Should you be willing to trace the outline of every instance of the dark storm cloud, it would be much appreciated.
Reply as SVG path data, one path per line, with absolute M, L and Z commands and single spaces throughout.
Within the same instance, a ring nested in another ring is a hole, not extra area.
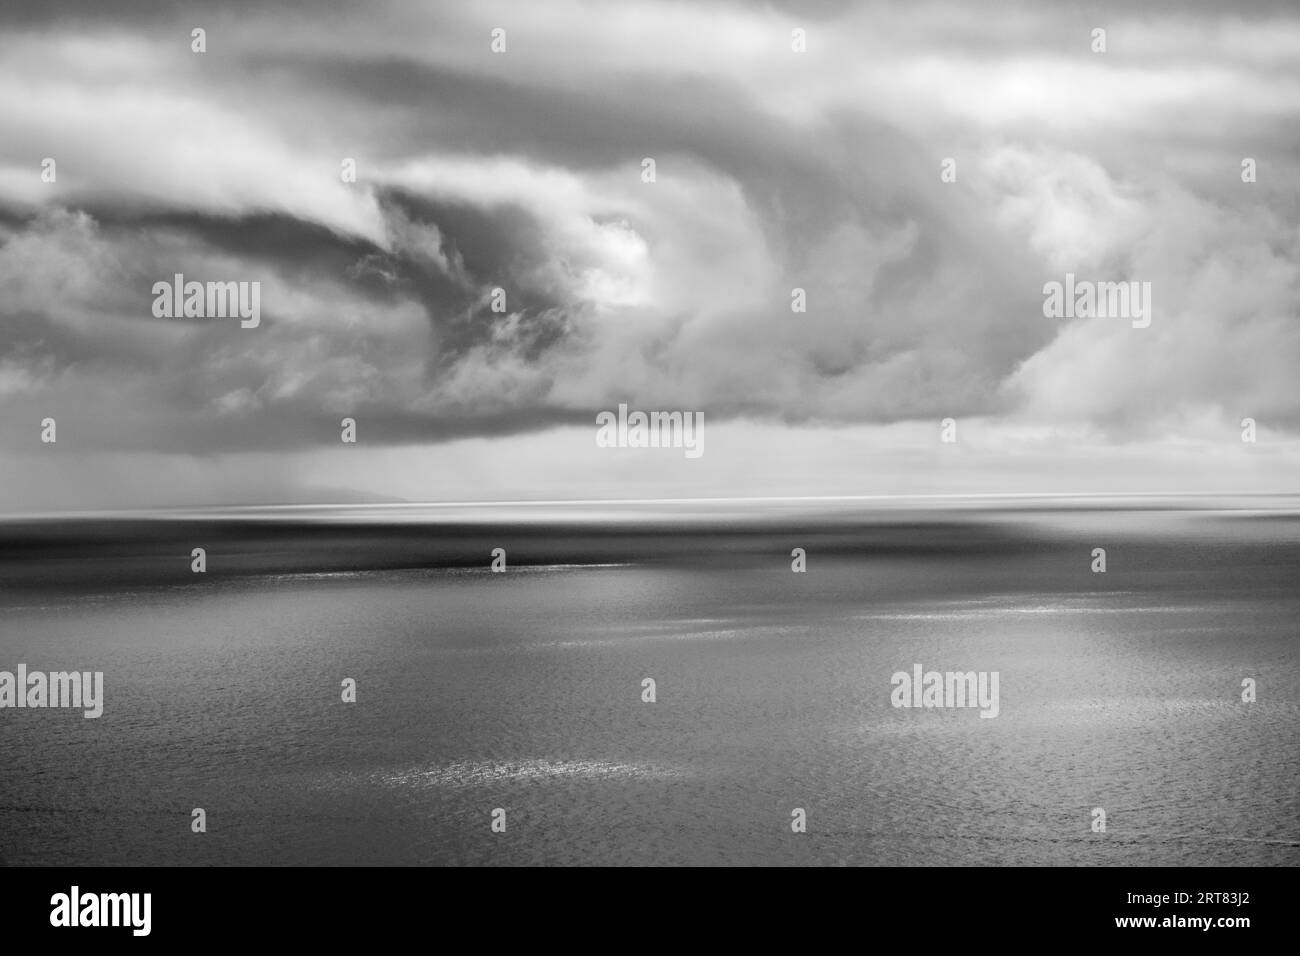
M 501 321 L 511 320 L 509 348 L 530 361 L 563 337 L 564 319 L 559 300 L 528 288 L 529 251 L 537 247 L 527 213 L 507 208 L 484 210 L 429 202 L 394 191 L 383 198 L 384 207 L 409 228 L 440 223 L 458 240 L 446 243 L 445 254 L 458 264 L 458 276 L 448 276 L 430 261 L 426 251 L 397 244 L 388 249 L 338 235 L 317 225 L 267 213 L 230 219 L 176 211 L 136 213 L 105 206 L 93 218 L 85 212 L 14 223 L 24 242 L 9 247 L 17 270 L 23 243 L 44 262 L 67 256 L 68 264 L 87 269 L 89 281 L 110 280 L 95 297 L 98 315 L 85 315 L 88 303 L 75 296 L 43 302 L 39 284 L 29 285 L 19 297 L 45 309 L 8 311 L 0 329 L 0 357 L 38 368 L 48 391 L 89 402 L 81 415 L 88 439 L 98 436 L 112 447 L 222 449 L 305 446 L 337 433 L 338 416 L 327 408 L 340 383 L 332 376 L 290 394 L 256 400 L 254 416 L 212 414 L 212 404 L 222 394 L 264 395 L 277 353 L 294 351 L 305 334 L 319 345 L 321 318 L 333 319 L 322 358 L 338 353 L 357 358 L 356 369 L 383 376 L 397 358 L 407 367 L 407 385 L 424 385 L 470 349 L 493 341 Z M 366 417 L 368 441 L 433 441 L 473 434 L 511 434 L 578 418 L 564 409 L 464 408 L 451 401 L 418 412 L 410 408 L 415 395 L 401 390 L 357 399 L 346 410 Z M 181 271 L 189 281 L 222 280 L 230 276 L 205 262 L 252 262 L 264 277 L 270 303 L 263 318 L 266 337 L 253 341 L 237 326 L 204 319 L 160 319 L 152 316 L 152 283 Z M 349 321 L 353 308 L 390 309 L 401 303 L 416 311 L 433 334 L 413 337 L 419 349 L 390 342 L 391 331 Z M 334 287 L 336 295 L 322 296 L 306 328 L 292 317 L 277 315 L 275 289 Z M 492 313 L 477 293 L 472 275 L 479 270 L 505 284 L 512 304 L 509 317 Z M 161 344 L 153 330 L 175 331 L 187 327 L 185 338 Z M 137 406 L 128 419 L 115 405 L 134 395 Z M 110 249 L 107 276 L 93 268 Z M 118 375 L 136 376 L 115 386 Z
M 1020 413 L 1118 427 L 1142 400 L 1169 416 L 1238 399 L 1291 422 L 1294 390 L 1282 367 L 1300 345 L 1276 320 L 1294 280 L 1294 239 L 1236 179 L 1237 154 L 1273 148 L 1261 197 L 1285 176 L 1296 30 L 1285 5 L 1257 5 L 1225 17 L 1214 7 L 1116 4 L 867 6 L 854 4 L 535 6 L 485 4 L 469 9 L 228 4 L 43 4 L 7 18 L 0 77 L 15 133 L 0 150 L 0 384 L 33 414 L 56 399 L 94 403 L 105 445 L 183 450 L 253 449 L 333 440 L 340 414 L 365 414 L 369 441 L 404 442 L 512 432 L 583 420 L 623 399 L 782 422 L 875 422 Z M 1041 285 L 1067 270 L 1157 278 L 1167 318 L 1141 343 L 1101 327 L 1044 322 Z M 151 317 L 149 287 L 173 275 L 263 282 L 265 326 L 257 332 Z M 1112 32 L 1113 59 L 1092 56 L 1086 38 L 1094 20 Z M 34 169 L 50 153 L 61 161 L 59 184 L 40 185 Z M 510 52 L 494 58 L 486 43 L 493 24 L 510 30 Z M 790 54 L 791 26 L 809 28 L 809 54 Z M 209 53 L 189 53 L 188 29 L 209 30 Z M 939 161 L 958 157 L 959 183 L 939 183 Z M 357 158 L 358 182 L 338 182 L 341 158 Z M 809 312 L 790 312 L 793 287 L 807 289 Z M 644 156 L 659 163 L 656 184 L 639 182 Z M 1266 341 L 1279 358 L 1243 370 Z M 1276 260 L 1244 255 L 1254 233 Z M 496 287 L 506 291 L 506 313 L 488 308 Z M 28 91 L 25 78 L 39 62 L 43 82 Z M 1204 95 L 1183 91 L 1204 73 Z

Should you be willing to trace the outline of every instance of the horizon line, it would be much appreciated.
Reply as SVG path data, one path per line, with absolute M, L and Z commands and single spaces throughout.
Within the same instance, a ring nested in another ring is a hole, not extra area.
M 605 505 L 758 503 L 779 502 L 898 501 L 1044 499 L 1241 499 L 1298 497 L 1300 492 L 1032 492 L 835 495 L 650 498 L 574 499 L 524 499 L 437 501 L 332 502 L 283 504 L 181 505 L 153 508 L 120 508 L 33 512 L 1 512 L 0 521 L 87 517 L 161 516 L 201 512 L 291 511 L 361 509 L 440 508 Z

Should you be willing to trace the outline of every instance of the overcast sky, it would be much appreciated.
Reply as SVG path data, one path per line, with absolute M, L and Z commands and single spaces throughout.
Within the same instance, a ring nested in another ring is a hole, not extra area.
M 1300 230 L 1300 14 L 1294 4 L 1122 3 L 587 3 L 518 1 L 452 4 L 40 3 L 0 14 L 0 512 L 256 502 L 1091 491 L 1295 491 L 1300 470 Z M 154 317 L 152 285 L 173 277 L 261 282 L 262 323 Z M 595 415 L 618 407 L 704 412 L 706 451 L 596 448 Z M 1151 327 L 1113 318 L 1046 319 L 1042 286 L 1065 276 L 1152 283 Z M 341 418 L 357 419 L 357 445 L 340 442 Z M 957 444 L 940 443 L 940 420 L 957 420 Z M 43 418 L 57 419 L 57 444 L 40 442 Z M 1241 442 L 1242 418 L 1258 421 L 1258 442 Z M 806 289 L 807 313 L 791 312 L 792 288 Z M 490 310 L 492 288 L 506 289 L 506 313 Z M 1257 183 L 1242 183 L 1244 157 L 1257 160 Z M 356 159 L 357 182 L 340 181 L 343 159 Z M 206 30 L 206 53 L 191 52 L 193 28 Z M 940 181 L 944 158 L 956 160 L 957 182 Z M 656 160 L 656 182 L 642 182 L 643 158 Z M 56 159 L 57 181 L 42 182 L 44 158 Z M 793 29 L 806 30 L 806 53 L 791 50 Z M 506 30 L 506 52 L 489 48 L 496 27 Z M 1092 52 L 1096 27 L 1106 29 L 1106 53 Z

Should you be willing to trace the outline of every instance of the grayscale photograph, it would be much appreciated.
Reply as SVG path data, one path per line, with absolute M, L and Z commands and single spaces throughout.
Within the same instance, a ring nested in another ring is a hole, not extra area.
M 1291 3 L 616 1 L 144 3 L 46 0 L 0 11 L 0 865 L 34 875 L 41 868 L 582 867 L 1270 868 L 1300 865 L 1300 9 Z M 148 895 L 114 906 L 112 878 L 62 878 L 36 923 L 148 934 Z M 1177 891 L 1240 891 L 1239 880 L 1131 880 L 1087 906 L 1097 920 L 1210 917 Z

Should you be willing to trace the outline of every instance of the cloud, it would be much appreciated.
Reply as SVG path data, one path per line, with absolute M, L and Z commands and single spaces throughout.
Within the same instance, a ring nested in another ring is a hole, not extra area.
M 1285 3 L 1224 12 L 1213 5 L 1010 6 L 999 17 L 962 3 L 766 5 L 637 1 L 615 7 L 567 0 L 546 6 L 494 1 L 456 10 L 399 4 L 97 6 L 86 11 L 54 3 L 6 14 L 0 38 L 0 335 L 1 454 L 28 454 L 32 420 L 57 412 L 85 453 L 302 455 L 336 441 L 340 417 L 359 417 L 371 446 L 410 447 L 478 437 L 500 440 L 582 423 L 618 403 L 706 411 L 713 423 L 872 429 L 951 416 L 995 422 L 1007 437 L 1046 427 L 1120 444 L 1191 429 L 1203 437 L 1253 414 L 1280 435 L 1296 430 L 1297 207 L 1300 20 Z M 1093 278 L 1152 282 L 1156 312 L 1149 330 L 1106 319 L 1044 319 L 1042 285 L 1069 272 Z M 152 318 L 150 287 L 178 272 L 197 279 L 262 282 L 263 325 Z M 207 29 L 208 53 L 190 52 L 190 29 Z M 1242 157 L 1257 159 L 1259 182 L 1241 182 Z M 792 28 L 808 30 L 808 53 L 790 51 Z M 1090 52 L 1094 26 L 1107 29 L 1108 53 Z M 489 32 L 506 28 L 508 52 L 490 52 Z M 40 180 L 43 158 L 58 160 L 57 182 Z M 957 182 L 940 181 L 940 162 L 956 159 Z M 793 288 L 806 290 L 808 312 L 791 312 Z M 347 158 L 357 161 L 356 183 L 339 178 Z M 655 182 L 641 180 L 644 157 L 656 161 Z

